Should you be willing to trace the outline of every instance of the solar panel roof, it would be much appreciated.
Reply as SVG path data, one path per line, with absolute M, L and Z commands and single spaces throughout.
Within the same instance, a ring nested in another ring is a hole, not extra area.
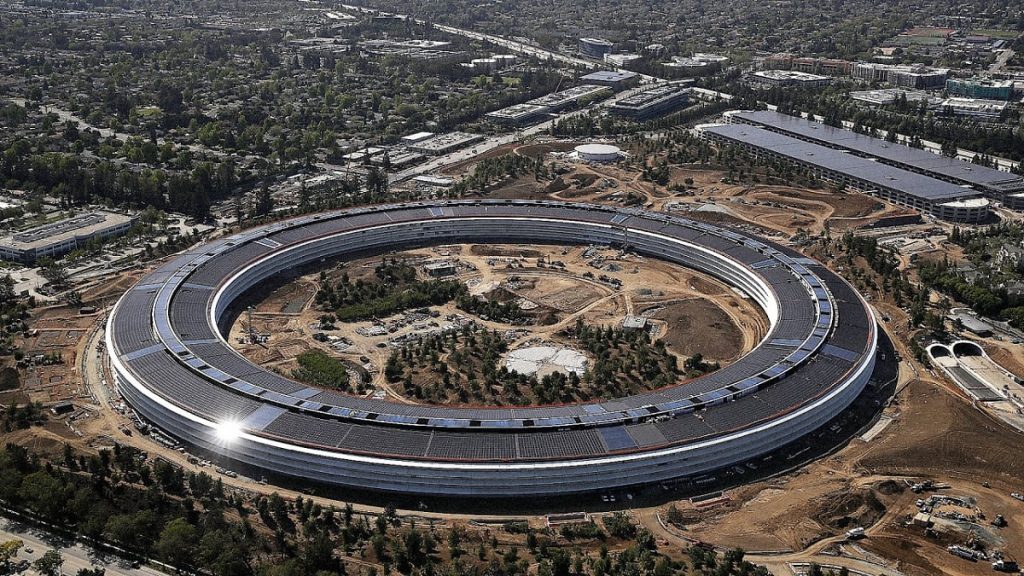
M 930 201 L 950 201 L 976 197 L 979 193 L 948 182 L 864 158 L 754 126 L 732 124 L 705 127 L 705 130 L 723 137 L 769 150 L 786 157 L 857 178 L 881 188 L 887 188 Z
M 805 138 L 816 140 L 826 144 L 881 159 L 889 163 L 898 163 L 914 169 L 929 172 L 976 186 L 996 186 L 1003 183 L 1022 180 L 1019 176 L 900 144 L 890 143 L 883 140 L 851 131 L 772 111 L 738 112 L 734 115 L 744 121 L 758 124 Z

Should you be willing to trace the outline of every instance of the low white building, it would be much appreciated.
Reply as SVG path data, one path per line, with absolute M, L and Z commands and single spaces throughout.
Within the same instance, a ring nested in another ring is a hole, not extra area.
M 622 156 L 622 152 L 620 148 L 614 145 L 602 144 L 586 144 L 575 147 L 575 152 L 581 160 L 592 162 L 599 162 L 601 163 L 618 161 Z
M 1007 107 L 1008 103 L 1004 101 L 956 97 L 952 97 L 944 100 L 938 105 L 938 110 L 943 113 L 953 115 L 992 119 L 996 119 L 1000 117 Z

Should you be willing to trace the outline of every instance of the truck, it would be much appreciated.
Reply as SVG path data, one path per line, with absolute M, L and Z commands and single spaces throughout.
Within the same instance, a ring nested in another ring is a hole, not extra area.
M 994 571 L 1002 572 L 1015 573 L 1019 571 L 1019 567 L 1017 563 L 1018 562 L 1002 559 L 992 562 L 992 567 Z
M 957 545 L 952 545 L 947 548 L 949 553 L 972 562 L 977 561 L 976 553 L 972 550 L 963 546 Z

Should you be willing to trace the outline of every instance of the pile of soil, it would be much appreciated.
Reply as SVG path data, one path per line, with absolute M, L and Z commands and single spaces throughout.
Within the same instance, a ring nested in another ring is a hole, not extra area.
M 878 521 L 886 511 L 886 506 L 879 500 L 875 491 L 869 488 L 862 488 L 855 491 L 849 492 L 844 490 L 831 493 L 824 498 L 815 518 L 822 525 L 838 530 L 845 530 L 855 527 L 872 525 Z
M 573 176 L 572 179 L 575 185 L 579 188 L 585 188 L 591 186 L 598 178 L 597 174 L 583 173 L 578 173 Z
M 518 296 L 504 287 L 498 287 L 485 294 L 486 298 L 491 301 L 495 301 L 501 303 L 506 303 L 511 301 L 518 300 Z
M 545 189 L 545 193 L 551 194 L 559 192 L 568 188 L 571 186 L 560 177 L 558 177 L 548 184 Z

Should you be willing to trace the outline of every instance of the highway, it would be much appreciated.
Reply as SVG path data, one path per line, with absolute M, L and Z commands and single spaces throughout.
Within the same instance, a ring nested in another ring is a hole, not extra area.
M 553 60 L 590 69 L 597 68 L 600 64 L 595 61 L 569 56 L 524 43 L 515 41 L 498 36 L 436 23 L 430 24 L 423 20 L 413 18 L 413 22 L 419 25 L 430 25 L 437 30 L 451 34 L 486 42 L 505 48 L 510 51 L 535 57 L 546 60 Z M 378 10 L 343 4 L 341 8 L 368 14 L 383 14 Z M 411 17 L 400 14 L 394 14 L 396 16 L 408 19 Z
M 501 47 L 511 52 L 528 55 L 544 60 L 552 60 L 589 69 L 604 69 L 609 67 L 600 62 L 568 55 L 546 49 L 536 46 L 495 35 L 482 33 L 437 23 L 429 24 L 425 21 L 420 19 L 412 19 L 413 22 L 419 25 L 430 25 L 437 30 L 451 34 L 485 42 Z M 382 11 L 356 6 L 343 4 L 341 8 L 368 14 L 382 14 Z M 640 74 L 641 82 L 661 81 L 657 77 Z M 398 17 L 410 19 L 409 16 L 401 14 L 393 14 Z M 623 69 L 611 67 L 616 70 Z
M 989 72 L 995 74 L 1001 72 L 1008 62 L 1015 54 L 1015 50 L 1008 48 L 1006 48 L 998 52 L 998 55 L 995 61 L 989 66 Z

